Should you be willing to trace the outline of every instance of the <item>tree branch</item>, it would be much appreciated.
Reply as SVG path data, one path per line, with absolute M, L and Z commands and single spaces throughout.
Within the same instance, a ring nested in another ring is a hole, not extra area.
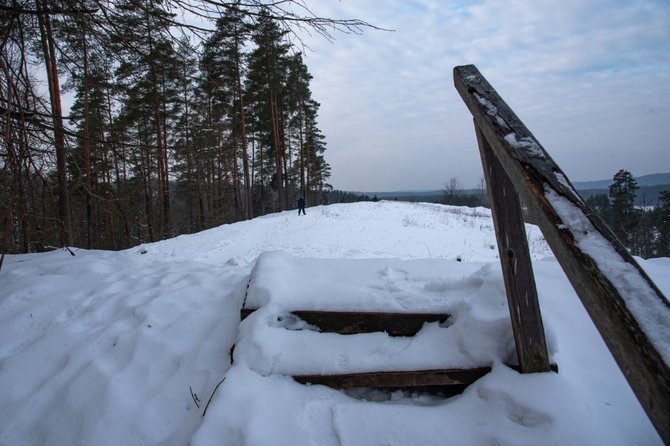
M 38 11 L 38 10 L 27 9 L 16 7 L 6 6 L 0 5 L 0 11 L 4 11 L 9 12 L 16 14 L 39 15 L 48 15 L 52 14 L 57 15 L 93 14 L 98 13 L 98 9 L 89 9 L 85 8 L 79 9 L 67 9 L 55 8 L 42 10 Z

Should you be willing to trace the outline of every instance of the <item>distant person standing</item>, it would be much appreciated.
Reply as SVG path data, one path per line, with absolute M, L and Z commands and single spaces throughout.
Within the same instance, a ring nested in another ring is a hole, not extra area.
M 298 216 L 302 210 L 303 215 L 306 215 L 305 208 L 305 200 L 304 196 L 301 195 L 298 200 Z

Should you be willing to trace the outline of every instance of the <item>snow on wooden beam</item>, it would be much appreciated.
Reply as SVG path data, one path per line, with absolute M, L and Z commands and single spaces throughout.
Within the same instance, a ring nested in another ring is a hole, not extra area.
M 632 257 L 601 218 L 583 202 L 566 176 L 526 127 L 473 65 L 454 67 L 454 80 L 455 86 L 474 118 L 477 130 L 489 146 L 546 239 L 586 309 L 646 412 L 665 443 L 670 445 L 670 303 Z

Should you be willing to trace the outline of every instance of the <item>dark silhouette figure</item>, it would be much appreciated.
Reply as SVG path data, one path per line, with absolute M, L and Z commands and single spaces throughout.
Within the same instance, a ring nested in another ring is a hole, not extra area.
M 299 216 L 302 210 L 303 215 L 306 215 L 305 208 L 305 200 L 304 196 L 300 196 L 298 200 L 298 214 Z

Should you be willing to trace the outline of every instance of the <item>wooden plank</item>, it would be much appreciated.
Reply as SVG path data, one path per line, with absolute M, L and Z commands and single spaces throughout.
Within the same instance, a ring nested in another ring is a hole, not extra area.
M 670 368 L 659 349 L 668 347 L 669 340 L 653 330 L 644 330 L 646 321 L 639 317 L 630 308 L 655 308 L 654 320 L 670 321 L 670 303 L 635 261 L 598 215 L 591 211 L 581 199 L 567 177 L 530 132 L 475 67 L 471 66 L 454 67 L 454 83 L 486 140 L 540 229 L 634 392 L 665 443 L 670 445 Z M 635 286 L 625 288 L 616 282 L 621 281 L 600 269 L 599 264 L 609 265 L 613 262 L 625 269 L 627 277 L 634 276 Z M 593 250 L 578 242 L 577 237 L 600 237 L 608 250 Z M 594 234 L 580 234 L 575 232 L 574 221 L 587 222 Z M 570 221 L 564 221 L 559 210 L 552 203 L 570 204 Z M 658 326 L 667 328 L 670 324 L 661 322 Z
M 410 371 L 396 371 L 353 373 L 326 375 L 297 375 L 292 378 L 302 384 L 320 384 L 339 389 L 347 389 L 364 387 L 373 388 L 405 388 L 409 389 L 430 388 L 441 388 L 455 386 L 467 386 L 491 371 L 490 366 L 471 369 L 445 369 Z
M 522 373 L 546 372 L 550 370 L 549 358 L 531 261 L 519 198 L 508 176 L 494 155 L 490 146 L 475 122 L 475 126 L 482 163 L 490 199 L 498 248 L 503 274 L 519 365 Z
M 309 324 L 316 326 L 323 332 L 334 332 L 344 334 L 350 334 L 376 332 L 386 332 L 392 336 L 413 336 L 419 331 L 425 322 L 445 322 L 450 314 L 440 313 L 406 313 L 372 312 L 336 311 L 304 310 L 291 311 L 296 316 Z M 241 320 L 245 318 L 255 310 L 243 308 L 241 312 Z

